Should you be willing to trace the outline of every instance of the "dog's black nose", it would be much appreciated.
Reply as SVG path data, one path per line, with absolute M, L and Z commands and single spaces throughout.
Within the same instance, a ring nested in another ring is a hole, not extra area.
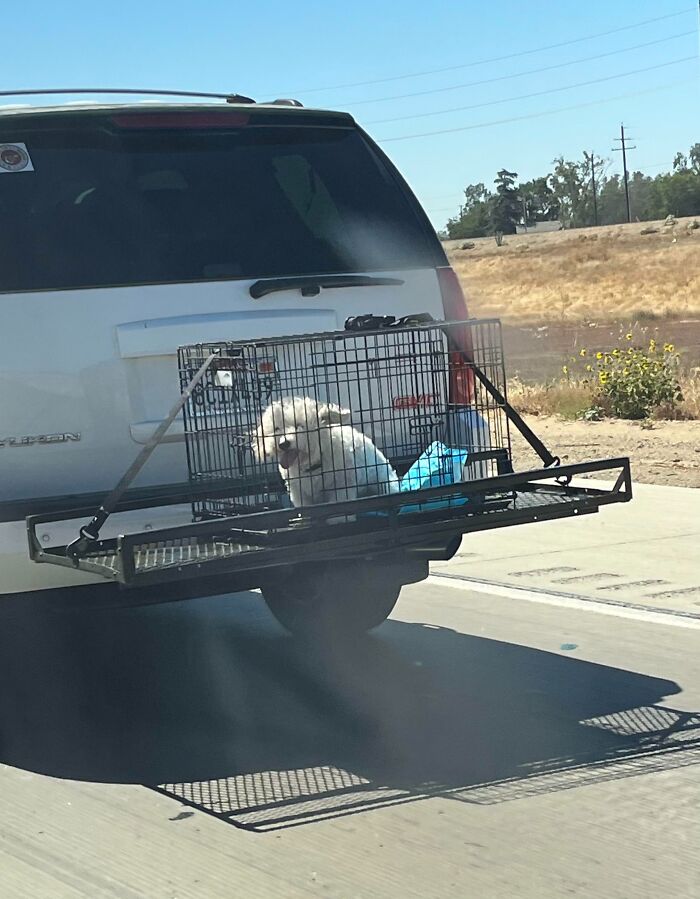
M 286 438 L 282 438 L 278 443 L 279 450 L 285 451 L 289 449 L 291 445 L 290 441 Z

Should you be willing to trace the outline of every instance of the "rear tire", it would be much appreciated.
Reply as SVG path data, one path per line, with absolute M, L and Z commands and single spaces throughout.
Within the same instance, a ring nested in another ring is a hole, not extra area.
M 316 564 L 285 569 L 272 577 L 262 587 L 263 597 L 270 611 L 280 624 L 296 637 L 339 637 L 358 636 L 380 625 L 388 618 L 395 606 L 404 583 L 420 579 L 391 561 L 369 560 L 358 560 Z

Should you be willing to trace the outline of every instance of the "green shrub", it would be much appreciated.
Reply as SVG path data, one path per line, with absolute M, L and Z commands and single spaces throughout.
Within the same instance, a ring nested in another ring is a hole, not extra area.
M 663 406 L 667 409 L 673 409 L 683 398 L 678 378 L 679 357 L 672 344 L 666 343 L 660 349 L 654 339 L 650 339 L 649 344 L 645 349 L 633 346 L 617 347 L 611 351 L 596 353 L 595 369 L 591 364 L 587 365 L 588 370 L 596 374 L 595 391 L 600 406 L 611 416 L 628 419 L 645 419 L 658 407 Z M 626 339 L 631 342 L 633 334 L 626 334 Z

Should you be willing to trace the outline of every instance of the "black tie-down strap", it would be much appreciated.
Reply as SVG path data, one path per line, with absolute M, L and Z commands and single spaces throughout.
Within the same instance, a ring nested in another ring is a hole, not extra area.
M 560 458 L 552 454 L 543 442 L 528 425 L 481 369 L 472 362 L 468 362 L 475 376 L 495 401 L 502 407 L 505 414 L 510 421 L 525 439 L 542 461 L 545 468 L 559 466 Z
M 545 468 L 560 466 L 560 459 L 549 451 L 545 444 L 532 430 L 480 367 L 476 364 L 471 344 L 471 337 L 466 335 L 464 339 L 460 339 L 459 332 L 451 328 L 446 328 L 445 333 L 451 351 L 458 353 L 468 367 L 473 371 L 474 375 L 502 410 L 508 419 L 520 433 L 539 457 Z M 569 484 L 570 477 L 564 481 Z
M 155 449 L 159 444 L 167 431 L 209 369 L 218 354 L 211 354 L 200 367 L 169 412 L 153 433 L 115 487 L 101 504 L 89 524 L 80 528 L 79 537 L 66 547 L 66 555 L 73 559 L 76 566 L 79 558 L 87 551 L 90 545 L 98 540 L 101 529 L 120 501 L 125 492 L 142 469 Z

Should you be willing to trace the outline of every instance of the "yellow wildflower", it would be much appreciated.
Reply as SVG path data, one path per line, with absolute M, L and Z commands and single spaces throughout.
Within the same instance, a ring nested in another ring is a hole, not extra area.
M 603 353 L 599 351 L 599 352 L 596 353 L 596 359 L 600 360 L 603 359 Z
M 633 340 L 633 336 L 631 332 L 629 332 L 625 335 L 625 339 L 629 341 Z
M 665 343 L 664 346 L 664 352 L 671 353 L 674 351 L 674 345 L 670 343 Z
M 562 372 L 566 375 L 568 374 L 568 368 L 565 364 L 562 368 Z
M 588 364 L 586 366 L 586 371 L 591 372 L 593 369 L 592 365 Z
M 579 356 L 582 357 L 582 358 L 586 356 L 587 352 L 588 351 L 584 348 L 582 348 L 579 353 Z
M 615 348 L 612 352 L 612 356 L 616 358 L 620 356 L 620 350 L 617 348 Z
M 605 384 L 608 380 L 609 376 L 607 372 L 603 371 L 599 373 L 599 380 L 600 384 Z

